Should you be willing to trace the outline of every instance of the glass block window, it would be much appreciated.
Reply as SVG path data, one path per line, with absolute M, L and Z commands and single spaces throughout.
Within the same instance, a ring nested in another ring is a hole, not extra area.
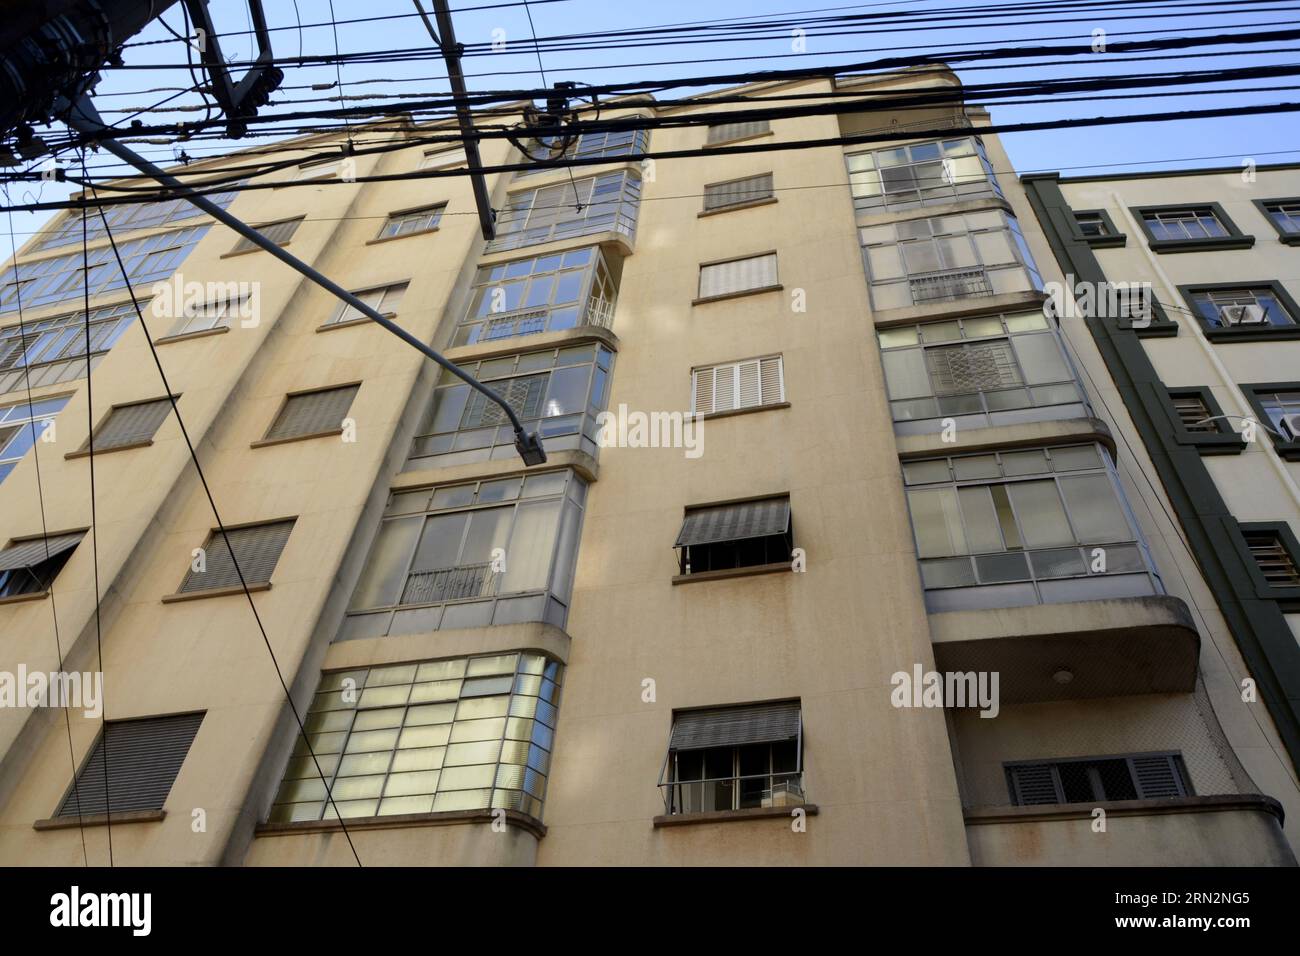
M 538 430 L 548 450 L 579 449 L 597 457 L 599 428 L 595 417 L 606 409 L 608 386 L 614 355 L 606 346 L 592 344 L 529 353 L 461 364 L 462 368 L 502 395 L 530 431 Z M 407 469 L 440 467 L 477 461 L 517 459 L 513 429 L 501 408 L 458 378 L 444 374 L 436 391 L 421 434 L 415 439 Z
M 1154 241 L 1183 241 L 1228 237 L 1229 233 L 1210 207 L 1195 207 L 1179 210 L 1146 211 L 1141 215 Z
M 924 588 L 929 591 L 1014 585 L 1003 590 L 1016 604 L 1085 599 L 1088 589 L 1061 585 L 1061 581 L 1108 576 L 1132 576 L 1133 593 L 1157 593 L 1144 543 L 1124 501 L 1110 458 L 1100 445 L 1088 444 L 960 456 L 903 462 L 903 473 Z
M 395 316 L 408 286 L 408 282 L 402 282 L 355 292 L 354 294 L 366 304 L 386 317 Z M 325 325 L 333 325 L 361 320 L 370 321 L 369 317 L 347 303 L 340 302 Z
M 716 124 L 708 126 L 706 142 L 711 145 L 752 137 L 769 132 L 771 128 L 769 120 L 758 120 L 756 121 Z
M 67 300 L 82 301 L 87 285 L 91 298 L 125 288 L 127 283 L 108 244 L 89 249 L 85 263 L 81 250 L 12 265 L 0 276 L 0 312 L 17 310 L 19 295 L 23 309 L 42 307 Z M 209 229 L 209 225 L 197 225 L 120 242 L 117 246 L 130 281 L 137 288 L 170 276 Z
M 475 277 L 467 314 L 456 331 L 452 345 L 457 346 L 590 325 L 611 328 L 617 295 L 616 281 L 604 255 L 598 247 L 586 247 L 569 251 L 480 267 Z
M 161 202 L 104 206 L 104 215 L 116 238 L 126 231 L 162 226 L 207 215 L 185 199 L 174 199 Z M 82 216 L 80 211 L 71 211 L 57 227 L 38 243 L 31 251 L 43 251 L 60 246 L 75 243 L 79 246 L 82 240 Z M 98 211 L 91 209 L 85 219 L 87 240 L 92 242 L 105 237 L 105 228 Z M 233 187 L 226 190 L 205 197 L 225 210 L 238 194 L 238 187 Z
M 860 232 L 873 307 L 880 310 L 1041 289 L 1041 279 L 1014 217 L 998 210 L 963 215 L 914 220 L 862 228 Z
M 390 215 L 379 233 L 379 238 L 388 238 L 430 231 L 436 228 L 446 207 L 446 203 L 441 203 L 426 208 Z
M 630 238 L 634 236 L 640 199 L 641 181 L 637 172 L 625 169 L 592 177 L 563 182 L 512 194 L 497 218 L 497 237 L 486 245 L 485 252 L 489 253 L 563 239 L 610 231 L 622 233 Z
M 707 212 L 756 203 L 773 198 L 774 194 L 772 173 L 764 174 L 705 186 L 703 208 Z
M 1300 236 L 1300 199 L 1268 201 L 1262 205 L 1266 213 L 1280 234 L 1286 236 Z
M 38 399 L 30 403 L 22 402 L 0 405 L 0 483 L 14 469 L 69 400 L 70 395 Z
M 778 284 L 777 263 L 777 253 L 766 254 L 700 266 L 698 292 L 699 299 L 707 299 L 745 292 L 775 288 Z
M 87 312 L 79 312 L 7 326 L 0 330 L 0 393 L 52 384 L 84 378 L 138 317 L 134 306 L 129 302 L 93 309 L 89 313 L 89 333 L 90 359 L 87 363 Z
M 566 619 L 587 484 L 572 471 L 560 470 L 393 494 L 353 597 L 338 640 L 544 620 L 562 627 Z
M 326 781 L 339 816 L 351 818 L 503 808 L 541 818 L 550 765 L 563 665 L 537 653 L 511 653 L 400 664 L 324 673 L 305 720 L 308 739 L 326 779 L 322 780 L 300 735 L 270 815 L 271 823 L 336 818 L 327 798 Z
M 296 217 L 253 227 L 265 238 L 276 245 L 285 245 L 291 240 L 304 217 Z M 230 254 L 249 252 L 257 250 L 261 252 L 261 247 L 246 238 L 242 237 L 232 249 Z
M 1058 407 L 1058 418 L 1083 412 L 1084 399 L 1055 328 L 1041 311 L 987 316 L 896 327 L 878 331 L 888 394 L 895 423 L 920 422 L 948 416 L 983 415 L 980 425 L 1045 416 L 1025 416 L 1024 409 Z
M 1259 328 L 1267 325 L 1278 326 L 1289 326 L 1297 324 L 1297 317 L 1292 315 L 1277 292 L 1269 286 L 1251 286 L 1231 289 L 1193 290 L 1190 295 L 1191 304 L 1204 323 L 1211 328 Z
M 645 130 L 625 130 L 587 133 L 580 134 L 576 139 L 563 144 L 557 137 L 531 143 L 524 159 L 531 157 L 555 162 L 577 158 L 583 159 L 603 157 L 614 159 L 621 156 L 643 154 L 648 147 L 649 132 Z M 517 176 L 528 176 L 554 167 L 543 165 L 534 168 L 520 171 Z
M 855 210 L 861 212 L 905 209 L 984 196 L 1001 196 L 1001 191 L 980 140 L 974 137 L 921 143 L 845 155 Z

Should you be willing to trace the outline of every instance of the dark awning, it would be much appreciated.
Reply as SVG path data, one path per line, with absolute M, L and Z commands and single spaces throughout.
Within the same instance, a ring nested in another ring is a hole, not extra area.
M 800 706 L 798 700 L 684 712 L 676 715 L 670 740 L 670 750 L 679 751 L 759 743 L 770 743 L 798 739 L 800 730 Z
M 790 522 L 789 497 L 782 497 L 695 509 L 687 512 L 674 548 L 726 541 L 736 541 L 787 533 Z
M 73 532 L 19 542 L 0 551 L 0 572 L 32 567 L 74 548 L 82 538 L 85 532 Z

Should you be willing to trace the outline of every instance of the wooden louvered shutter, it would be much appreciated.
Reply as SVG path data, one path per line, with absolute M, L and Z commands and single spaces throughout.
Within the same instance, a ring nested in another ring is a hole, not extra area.
M 289 396 L 276 419 L 263 440 L 272 440 L 320 434 L 340 430 L 344 419 L 360 386 L 352 385 Z
M 1044 763 L 1012 766 L 1007 768 L 1007 775 L 1013 803 L 1020 806 L 1055 804 L 1064 802 L 1064 797 L 1053 765 Z
M 715 399 L 714 390 L 715 368 L 705 368 L 693 370 L 693 396 L 692 407 L 694 414 L 703 415 L 713 412 Z
M 1129 761 L 1137 788 L 1139 799 L 1188 796 L 1190 791 L 1180 765 L 1182 760 L 1175 754 L 1154 754 L 1129 757 Z
M 737 363 L 738 393 L 737 408 L 745 408 L 759 406 L 763 401 L 761 382 L 760 362 L 756 360 Z
M 162 808 L 203 719 L 203 713 L 109 722 L 56 814 L 60 817 L 145 810 L 158 810 Z
M 761 372 L 762 398 L 763 405 L 784 402 L 783 362 L 780 356 L 761 359 Z
M 165 398 L 157 400 L 116 407 L 93 437 L 93 446 L 96 451 L 142 443 L 151 440 L 171 410 L 171 400 Z M 89 442 L 82 449 L 91 447 Z
M 240 586 L 240 571 L 246 584 L 261 584 L 269 581 L 294 524 L 292 520 L 228 530 L 229 548 L 221 531 L 212 532 L 205 546 L 206 558 L 205 570 L 201 572 L 190 570 L 180 588 L 181 593 Z

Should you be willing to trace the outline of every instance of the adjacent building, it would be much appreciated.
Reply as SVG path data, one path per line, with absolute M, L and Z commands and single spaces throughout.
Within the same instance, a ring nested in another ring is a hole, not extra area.
M 1033 181 L 1022 186 L 978 108 L 868 109 L 884 93 L 960 83 L 951 72 L 930 70 L 745 87 L 752 95 L 861 96 L 862 111 L 754 122 L 738 103 L 610 104 L 605 113 L 689 121 L 581 137 L 563 148 L 593 164 L 489 174 L 498 235 L 484 242 L 452 127 L 363 130 L 366 148 L 345 159 L 329 136 L 285 142 L 276 171 L 250 170 L 222 199 L 237 214 L 495 387 L 546 443 L 548 462 L 525 469 L 501 410 L 268 255 L 179 203 L 114 207 L 109 218 L 144 314 L 138 316 L 105 236 L 91 224 L 89 266 L 81 268 L 81 215 L 69 212 L 26 245 L 2 279 L 0 465 L 0 672 L 103 672 L 102 710 L 0 706 L 0 861 L 81 864 L 135 864 L 347 865 L 800 864 L 1292 864 L 1299 794 L 1277 679 L 1286 668 L 1245 640 L 1163 474 L 1103 342 L 1045 302 L 1070 268 Z M 483 142 L 488 166 L 529 162 L 507 140 Z M 748 147 L 840 138 L 845 146 L 759 151 Z M 639 160 L 640 154 L 698 148 L 703 157 Z

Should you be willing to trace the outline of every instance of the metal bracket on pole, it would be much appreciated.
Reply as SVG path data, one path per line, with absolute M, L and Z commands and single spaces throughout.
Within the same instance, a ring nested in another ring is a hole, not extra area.
M 235 138 L 242 137 L 247 131 L 246 119 L 256 114 L 258 108 L 268 102 L 270 94 L 283 80 L 283 73 L 275 64 L 266 20 L 261 0 L 247 0 L 258 47 L 258 54 L 238 83 L 232 81 L 208 7 L 208 0 L 185 0 L 185 5 L 194 22 L 200 56 L 208 75 L 212 94 L 227 118 L 227 135 Z
M 501 396 L 357 297 L 265 237 L 260 233 L 116 140 L 113 136 L 99 137 L 104 132 L 114 132 L 105 125 L 88 97 L 84 96 L 60 111 L 71 128 L 96 142 L 112 154 L 169 188 L 175 197 L 184 199 L 280 260 L 381 326 L 478 391 L 504 411 L 514 431 L 516 448 L 526 467 L 544 463 L 547 458 L 538 432 L 526 432 L 517 414 Z

